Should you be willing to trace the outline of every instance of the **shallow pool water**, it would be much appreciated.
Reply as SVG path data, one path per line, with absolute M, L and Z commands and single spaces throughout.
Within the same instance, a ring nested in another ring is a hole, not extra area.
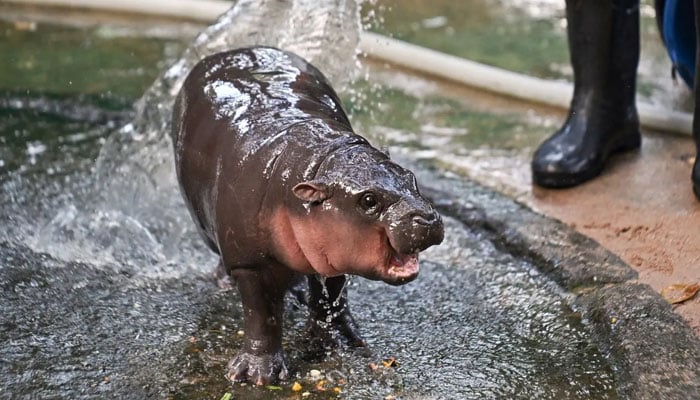
M 229 391 L 237 398 L 300 398 L 291 388 L 295 380 L 314 398 L 504 398 L 539 399 L 616 398 L 614 375 L 579 315 L 569 307 L 571 297 L 529 262 L 498 249 L 478 231 L 447 215 L 445 243 L 424 253 L 420 279 L 399 288 L 355 278 L 350 285 L 350 304 L 369 346 L 360 350 L 343 349 L 320 355 L 305 343 L 305 309 L 289 298 L 284 343 L 293 379 L 278 386 L 258 388 L 230 384 L 224 377 L 225 365 L 242 343 L 242 317 L 236 292 L 219 290 L 211 278 L 215 260 L 197 236 L 177 192 L 163 200 L 163 184 L 134 162 L 121 171 L 123 179 L 102 184 L 101 164 L 116 147 L 101 147 L 140 112 L 130 105 L 189 42 L 189 38 L 140 35 L 108 24 L 102 26 L 59 24 L 14 17 L 0 23 L 5 39 L 0 69 L 18 77 L 0 81 L 0 221 L 0 311 L 5 318 L 0 325 L 0 359 L 0 398 L 39 396 L 80 398 L 113 397 L 220 398 Z M 528 146 L 551 123 L 547 118 L 461 101 L 428 82 L 373 66 L 368 79 L 357 79 L 342 94 L 357 130 L 419 168 L 447 168 L 448 156 L 474 155 L 498 141 L 506 158 Z M 26 51 L 31 46 L 40 46 L 44 37 L 52 38 L 48 46 L 58 51 Z
M 373 29 L 381 33 L 417 44 L 476 61 L 518 72 L 549 79 L 572 79 L 566 35 L 565 2 L 560 0 L 474 0 L 466 2 L 457 2 L 446 0 L 376 0 L 377 6 L 383 18 Z M 674 81 L 671 76 L 671 64 L 661 41 L 655 19 L 655 12 L 652 0 L 643 0 L 640 7 L 641 21 L 640 36 L 642 53 L 639 68 L 638 92 L 642 100 L 667 107 L 690 110 L 689 91 L 680 80 Z
M 332 380 L 324 385 L 328 391 L 338 386 L 347 398 L 382 398 L 388 394 L 408 398 L 535 398 L 541 399 L 616 398 L 612 372 L 596 346 L 589 341 L 587 331 L 579 315 L 568 307 L 568 296 L 528 263 L 501 252 L 453 219 L 447 218 L 447 243 L 426 252 L 420 279 L 404 287 L 393 287 L 356 278 L 352 282 L 349 293 L 352 308 L 368 343 L 367 351 L 349 350 L 329 353 L 324 361 L 308 361 L 309 355 L 304 348 L 304 310 L 292 310 L 287 321 L 291 334 L 287 336 L 286 345 L 294 379 L 312 391 L 319 380 L 309 377 L 310 369 L 317 369 Z M 207 321 L 192 333 L 197 351 L 187 355 L 188 364 L 199 367 L 175 393 L 186 398 L 229 388 L 216 372 L 223 369 L 228 357 L 243 341 L 233 333 L 234 340 L 223 341 L 224 333 L 240 330 L 240 319 L 228 311 L 206 316 Z M 266 398 L 275 392 L 236 386 L 234 392 L 246 398 Z M 286 383 L 277 398 L 288 398 L 291 385 Z M 394 357 L 397 366 L 387 368 L 381 362 Z
M 298 382 L 316 398 L 334 398 L 338 387 L 340 398 L 374 398 L 391 395 L 401 398 L 490 398 L 555 399 L 616 398 L 614 375 L 577 313 L 568 306 L 571 297 L 528 262 L 497 250 L 492 243 L 452 218 L 446 217 L 446 243 L 424 252 L 421 278 L 405 287 L 393 287 L 355 277 L 349 289 L 350 305 L 368 344 L 367 349 L 334 351 L 319 355 L 305 340 L 305 309 L 289 297 L 284 344 L 292 377 L 290 381 L 266 388 L 232 385 L 224 378 L 225 365 L 242 343 L 242 312 L 236 292 L 217 289 L 212 274 L 214 258 L 200 269 L 183 263 L 169 265 L 170 270 L 154 274 L 151 265 L 131 263 L 92 264 L 61 261 L 12 241 L 0 241 L 3 325 L 0 334 L 8 345 L 2 347 L 4 391 L 7 395 L 90 398 L 100 394 L 134 399 L 153 395 L 172 398 L 217 398 L 230 391 L 237 398 L 293 398 L 292 383 Z M 189 251 L 207 252 L 192 233 Z M 381 362 L 394 358 L 395 365 L 386 368 Z

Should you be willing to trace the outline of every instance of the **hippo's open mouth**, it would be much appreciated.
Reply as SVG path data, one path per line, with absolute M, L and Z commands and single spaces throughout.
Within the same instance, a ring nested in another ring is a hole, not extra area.
M 418 276 L 419 268 L 418 253 L 408 254 L 401 254 L 392 248 L 391 254 L 389 259 L 387 273 L 389 279 L 398 284 L 406 283 L 414 279 Z

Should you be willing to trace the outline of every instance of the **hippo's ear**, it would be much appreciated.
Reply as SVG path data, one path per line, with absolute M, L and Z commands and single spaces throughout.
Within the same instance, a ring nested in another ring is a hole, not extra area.
M 322 202 L 330 197 L 330 191 L 327 185 L 319 182 L 312 181 L 308 181 L 297 184 L 292 190 L 296 197 L 305 202 L 314 203 L 318 203 Z

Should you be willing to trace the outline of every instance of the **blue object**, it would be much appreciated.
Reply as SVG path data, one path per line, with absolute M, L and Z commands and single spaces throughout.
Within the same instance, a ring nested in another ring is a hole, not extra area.
M 664 42 L 668 53 L 678 73 L 686 84 L 693 90 L 695 71 L 696 45 L 696 38 L 694 8 L 693 0 L 666 0 L 663 6 L 661 15 L 656 15 L 659 19 L 662 36 Z

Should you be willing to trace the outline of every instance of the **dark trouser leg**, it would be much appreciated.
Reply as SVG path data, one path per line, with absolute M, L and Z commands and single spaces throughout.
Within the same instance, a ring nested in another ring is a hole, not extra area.
M 695 0 L 694 6 L 695 10 L 696 42 L 698 44 L 696 47 L 696 64 L 694 84 L 694 97 L 695 101 L 693 127 L 693 135 L 696 146 L 696 157 L 691 176 L 694 192 L 699 201 L 700 199 L 700 86 L 699 82 L 700 68 L 700 0 Z
M 349 310 L 347 299 L 346 276 L 343 275 L 327 279 L 322 283 L 317 276 L 308 276 L 308 282 L 309 290 L 310 328 L 314 337 L 321 340 L 323 347 L 334 346 L 341 342 L 357 347 L 364 346 L 364 342 L 360 335 L 356 324 Z
M 554 188 L 575 186 L 600 174 L 609 156 L 613 153 L 638 148 L 641 140 L 638 117 L 635 105 L 636 73 L 639 57 L 639 0 L 566 0 L 568 26 L 567 31 L 574 75 L 574 93 L 568 117 L 562 128 L 540 145 L 533 158 L 532 165 L 533 182 L 541 186 Z

